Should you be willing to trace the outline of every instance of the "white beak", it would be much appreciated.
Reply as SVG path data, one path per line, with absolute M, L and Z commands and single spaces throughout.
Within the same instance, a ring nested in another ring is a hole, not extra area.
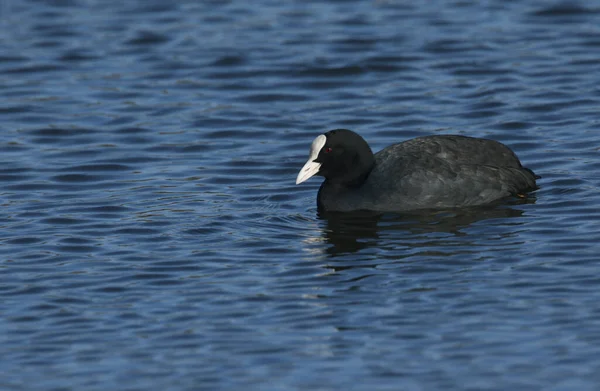
M 314 161 L 318 157 L 319 153 L 325 144 L 327 140 L 325 135 L 320 135 L 316 137 L 311 146 L 309 157 L 306 163 L 302 168 L 299 173 L 296 180 L 296 184 L 300 184 L 316 174 L 317 174 L 322 164 Z

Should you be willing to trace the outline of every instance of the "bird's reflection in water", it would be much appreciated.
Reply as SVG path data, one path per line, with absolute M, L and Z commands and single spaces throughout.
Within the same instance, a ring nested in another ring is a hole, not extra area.
M 535 197 L 531 197 L 524 199 L 509 200 L 500 205 L 495 205 L 447 210 L 424 210 L 416 212 L 402 213 L 388 213 L 384 214 L 364 211 L 348 213 L 327 213 L 319 212 L 319 218 L 325 221 L 323 235 L 327 243 L 331 245 L 327 250 L 328 254 L 333 256 L 348 253 L 354 253 L 373 246 L 387 245 L 380 239 L 384 235 L 389 238 L 391 233 L 396 239 L 406 238 L 411 235 L 426 235 L 430 233 L 445 233 L 454 237 L 466 235 L 463 230 L 476 222 L 491 219 L 497 219 L 514 218 L 522 216 L 524 212 L 518 205 L 535 203 Z M 431 240 L 428 245 L 435 246 L 435 240 Z

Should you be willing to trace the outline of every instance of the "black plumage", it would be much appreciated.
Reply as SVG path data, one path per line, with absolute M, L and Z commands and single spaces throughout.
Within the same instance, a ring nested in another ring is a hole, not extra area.
M 498 141 L 455 135 L 440 135 L 420 137 L 389 146 L 374 155 L 364 139 L 350 130 L 336 129 L 324 134 L 325 138 L 316 138 L 312 148 L 320 147 L 319 151 L 311 151 L 311 157 L 299 175 L 297 184 L 314 175 L 325 176 L 317 197 L 319 209 L 327 211 L 351 211 L 355 210 L 394 211 L 437 208 L 452 208 L 487 204 L 506 197 L 520 195 L 537 189 L 536 176 L 531 170 L 524 167 L 511 149 Z

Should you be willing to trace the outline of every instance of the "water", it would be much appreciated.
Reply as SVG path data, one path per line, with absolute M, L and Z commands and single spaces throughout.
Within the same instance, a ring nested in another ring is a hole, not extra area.
M 508 1 L 481 2 L 313 1 L 175 1 L 7 1 L 0 6 L 0 174 L 2 211 L 0 215 L 0 389 L 5 390 L 309 390 L 574 390 L 594 390 L 600 381 L 600 218 L 599 205 L 600 4 Z M 526 200 L 491 208 L 410 215 L 318 217 L 315 202 L 319 180 L 293 185 L 315 135 L 335 127 L 346 127 L 361 133 L 376 151 L 394 142 L 421 135 L 455 133 L 496 139 L 511 146 L 526 165 L 542 175 L 541 189 Z

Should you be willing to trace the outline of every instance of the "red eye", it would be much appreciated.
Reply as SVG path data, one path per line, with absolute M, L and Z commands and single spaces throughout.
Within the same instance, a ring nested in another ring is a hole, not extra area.
M 326 153 L 328 153 L 332 152 L 332 148 L 330 147 L 328 147 L 324 149 L 325 154 Z

